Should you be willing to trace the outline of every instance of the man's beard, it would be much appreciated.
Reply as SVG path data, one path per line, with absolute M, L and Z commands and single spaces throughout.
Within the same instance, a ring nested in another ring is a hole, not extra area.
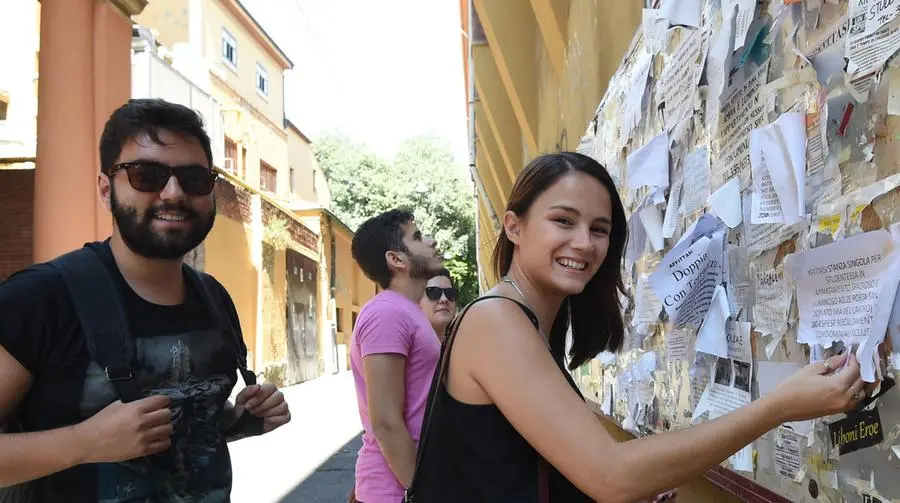
M 410 254 L 410 262 L 409 275 L 411 279 L 430 279 L 436 275 L 441 271 L 442 265 L 433 266 L 430 268 L 433 258 L 428 256 Z
M 120 204 L 111 185 L 110 202 L 115 224 L 123 241 L 131 251 L 146 258 L 171 260 L 180 258 L 201 244 L 213 227 L 216 211 L 214 200 L 210 214 L 202 215 L 182 204 L 166 204 L 148 209 L 140 216 L 136 208 Z M 180 213 L 190 225 L 187 229 L 161 233 L 153 232 L 152 223 L 156 215 L 167 211 Z

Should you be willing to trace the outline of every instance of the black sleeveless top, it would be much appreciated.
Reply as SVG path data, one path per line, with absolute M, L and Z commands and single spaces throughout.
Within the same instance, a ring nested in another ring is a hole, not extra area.
M 451 396 L 446 387 L 445 374 L 441 376 L 439 364 L 429 399 L 435 402 L 430 415 L 426 413 L 423 426 L 423 434 L 430 418 L 427 442 L 422 447 L 413 491 L 416 503 L 502 503 L 506 502 L 527 503 L 539 503 L 539 454 L 517 431 L 494 404 L 478 405 L 462 403 Z M 551 503 L 572 503 L 593 501 L 558 472 L 552 465 L 546 464 Z M 447 337 L 441 361 L 449 359 L 455 332 L 464 313 L 453 323 L 454 331 Z M 511 299 L 507 299 L 518 305 L 538 328 L 537 318 L 527 307 Z M 577 387 L 559 358 L 553 358 L 577 393 Z M 486 296 L 476 299 L 473 303 L 486 299 L 503 297 Z

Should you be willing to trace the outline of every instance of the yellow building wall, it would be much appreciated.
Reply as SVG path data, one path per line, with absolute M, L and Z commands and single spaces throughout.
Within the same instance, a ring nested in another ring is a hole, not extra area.
M 498 216 L 502 214 L 515 177 L 528 161 L 540 154 L 565 150 L 574 151 L 606 89 L 608 81 L 618 67 L 641 21 L 642 5 L 636 2 L 549 0 L 550 8 L 534 9 L 535 2 L 518 1 L 515 16 L 507 15 L 504 0 L 475 0 L 475 7 L 486 34 L 488 45 L 476 45 L 474 72 L 480 100 L 476 108 L 476 127 L 479 139 L 477 169 L 486 191 L 478 196 L 485 205 L 491 205 Z M 495 233 L 490 220 L 479 205 L 479 215 L 484 217 L 480 231 L 482 238 L 478 245 L 486 285 L 495 284 L 496 276 L 488 261 Z M 529 148 L 531 141 L 526 125 L 535 131 L 535 148 Z M 554 45 L 560 52 L 552 53 Z
M 353 287 L 355 280 L 356 271 L 358 267 L 352 257 L 351 248 L 351 238 L 339 231 L 335 232 L 336 244 L 335 260 L 336 264 L 336 282 L 334 295 L 337 308 L 341 308 L 342 316 L 340 321 L 342 330 L 338 331 L 337 337 L 338 343 L 348 344 L 351 333 L 351 313 L 353 309 Z
M 155 0 L 149 2 L 142 12 L 133 18 L 137 24 L 151 28 L 156 31 L 156 38 L 163 45 L 171 48 L 177 43 L 189 42 L 189 0 Z
M 320 209 L 297 211 L 305 225 L 315 231 L 319 231 L 321 252 L 324 257 L 324 267 L 320 269 L 320 295 L 325 299 L 322 304 L 325 315 L 320 319 L 319 328 L 321 336 L 330 339 L 331 323 L 337 324 L 336 316 L 340 313 L 340 331 L 337 331 L 336 340 L 338 349 L 340 370 L 349 370 L 349 361 L 346 357 L 350 338 L 352 334 L 354 313 L 358 314 L 360 310 L 377 292 L 376 284 L 367 278 L 353 258 L 351 250 L 352 234 L 343 226 L 328 216 L 323 216 Z M 331 270 L 336 271 L 335 286 L 331 287 Z M 335 239 L 335 251 L 332 257 L 331 238 Z
M 286 357 L 287 334 L 286 329 L 287 325 L 286 314 L 286 252 L 282 249 L 274 249 L 274 267 L 271 273 L 264 266 L 263 283 L 263 332 L 264 336 L 263 353 L 264 367 L 274 363 L 282 363 Z
M 232 0 L 205 0 L 203 6 L 203 29 L 204 33 L 203 50 L 206 60 L 220 71 L 215 72 L 239 95 L 245 99 L 275 125 L 283 124 L 284 83 L 282 75 L 283 68 L 260 44 L 256 39 L 222 4 Z M 237 41 L 237 70 L 232 69 L 222 58 L 222 31 L 224 27 Z M 268 97 L 261 96 L 256 90 L 256 66 L 259 62 L 267 71 L 269 79 L 269 90 Z
M 246 165 L 242 166 L 242 172 L 238 173 L 249 186 L 260 189 L 260 171 L 261 161 L 270 165 L 280 173 L 288 171 L 288 153 L 287 136 L 284 130 L 279 130 L 264 120 L 260 120 L 251 112 L 240 104 L 240 99 L 233 90 L 220 84 L 215 78 L 211 93 L 217 101 L 222 104 L 224 115 L 224 128 L 226 137 L 237 144 L 241 148 L 246 149 L 246 157 L 239 155 L 241 164 L 246 158 Z M 278 181 L 276 189 L 280 190 L 282 183 Z
M 225 136 L 246 150 L 246 157 L 242 156 L 239 164 L 247 160 L 240 173 L 246 183 L 255 188 L 260 188 L 260 162 L 266 162 L 280 173 L 288 171 L 288 155 L 287 136 L 283 123 L 283 87 L 282 68 L 278 62 L 264 50 L 243 24 L 232 16 L 219 0 L 206 0 L 203 5 L 204 56 L 213 68 L 212 95 L 222 106 L 225 121 Z M 223 61 L 221 52 L 223 27 L 229 32 L 237 43 L 237 71 Z M 267 100 L 256 91 L 256 65 L 258 61 L 267 69 L 269 76 L 269 94 Z M 282 183 L 277 183 L 276 189 L 281 190 Z
M 642 14 L 641 4 L 637 2 L 628 2 L 613 9 L 611 1 L 587 2 L 574 0 L 569 2 L 567 19 L 568 33 L 567 57 L 562 80 L 556 77 L 548 51 L 544 49 L 537 51 L 539 67 L 538 114 L 539 119 L 538 138 L 539 154 L 562 150 L 574 151 L 604 94 L 609 80 L 617 69 L 625 52 L 629 46 L 636 29 L 640 26 Z M 539 32 L 537 38 L 541 40 Z
M 331 206 L 331 198 L 325 174 L 316 161 L 312 145 L 291 128 L 287 128 L 289 167 L 293 169 L 294 183 L 293 193 L 290 192 L 290 170 L 283 170 L 279 172 L 279 190 L 285 198 L 292 195 L 307 203 L 320 207 L 327 208 Z
M 258 272 L 252 261 L 250 229 L 245 227 L 242 223 L 219 214 L 211 231 L 204 242 L 205 272 L 211 274 L 224 286 L 231 296 L 238 314 L 245 343 L 248 349 L 248 363 L 252 364 L 255 360 L 254 354 L 256 345 L 258 292 Z
M 260 188 L 260 162 L 266 162 L 278 171 L 277 190 L 289 190 L 287 136 L 284 126 L 284 94 L 283 65 L 271 54 L 264 36 L 248 26 L 237 0 L 202 0 L 201 7 L 193 12 L 199 17 L 202 33 L 197 50 L 210 70 L 209 92 L 220 105 L 223 113 L 225 136 L 241 148 L 236 160 L 237 174 L 253 188 Z M 136 20 L 138 24 L 157 30 L 159 42 L 171 48 L 179 43 L 196 43 L 190 39 L 190 0 L 153 0 Z M 223 28 L 233 37 L 237 47 L 237 63 L 236 68 L 225 62 L 222 55 Z M 256 68 L 258 63 L 265 69 L 268 75 L 268 95 L 264 96 L 256 90 Z M 246 149 L 246 157 L 240 154 Z
M 349 351 L 349 345 L 354 326 L 354 314 L 358 315 L 362 307 L 377 294 L 377 284 L 368 278 L 352 257 L 351 246 L 352 236 L 342 231 L 336 232 L 337 240 L 336 254 L 337 274 L 337 286 L 335 296 L 336 307 L 341 307 L 341 325 L 344 330 L 337 332 L 337 345 L 347 345 L 346 350 Z M 349 370 L 349 357 L 343 370 Z
M 357 287 L 355 291 L 355 301 L 354 299 L 355 310 L 357 313 L 362 306 L 377 294 L 377 287 L 376 283 L 368 279 L 365 275 L 362 270 L 356 267 Z

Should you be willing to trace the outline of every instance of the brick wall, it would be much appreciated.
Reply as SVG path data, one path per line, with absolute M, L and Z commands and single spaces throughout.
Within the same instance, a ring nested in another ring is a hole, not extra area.
M 14 272 L 32 263 L 34 170 L 0 170 L 0 282 Z
M 317 250 L 318 239 L 316 234 L 289 215 L 287 215 L 277 207 L 267 201 L 263 200 L 262 205 L 262 217 L 263 225 L 268 225 L 269 220 L 275 217 L 279 217 L 286 221 L 288 225 L 288 230 L 292 239 L 301 245 L 313 251 Z
M 215 191 L 217 210 L 217 215 L 223 215 L 234 220 L 249 224 L 251 223 L 251 192 L 245 188 L 240 186 L 234 185 L 225 179 L 220 177 L 217 181 Z
M 241 186 L 233 184 L 223 178 L 219 178 L 216 185 L 215 192 L 218 214 L 250 225 L 252 216 L 251 209 L 251 191 Z M 262 200 L 262 222 L 264 226 L 268 224 L 270 220 L 277 217 L 287 222 L 290 235 L 293 240 L 311 250 L 317 250 L 318 238 L 316 234 L 293 217 L 266 200 Z

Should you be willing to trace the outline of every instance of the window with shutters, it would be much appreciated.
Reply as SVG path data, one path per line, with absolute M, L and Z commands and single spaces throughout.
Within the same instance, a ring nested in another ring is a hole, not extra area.
M 263 161 L 260 161 L 260 189 L 268 192 L 275 193 L 277 188 L 276 184 L 277 182 L 277 170 L 273 167 Z

